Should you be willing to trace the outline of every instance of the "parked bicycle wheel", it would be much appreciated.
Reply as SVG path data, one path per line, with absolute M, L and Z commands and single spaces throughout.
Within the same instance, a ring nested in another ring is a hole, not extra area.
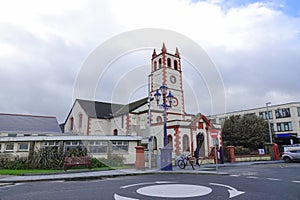
M 177 164 L 179 168 L 184 169 L 186 165 L 184 161 L 185 160 L 178 160 Z

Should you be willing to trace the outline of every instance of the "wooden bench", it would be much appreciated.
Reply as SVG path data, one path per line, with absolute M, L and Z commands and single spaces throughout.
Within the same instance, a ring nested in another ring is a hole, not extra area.
M 65 157 L 64 162 L 64 167 L 63 165 L 64 171 L 65 171 L 70 168 L 72 167 L 79 166 L 84 166 L 82 165 L 89 166 L 87 167 L 91 170 L 92 169 L 92 165 L 91 158 L 87 156 L 83 156 L 81 157 Z

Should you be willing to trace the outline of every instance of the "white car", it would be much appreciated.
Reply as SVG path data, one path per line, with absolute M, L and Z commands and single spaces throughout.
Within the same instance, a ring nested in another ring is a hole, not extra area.
M 283 153 L 282 158 L 286 163 L 297 161 L 300 161 L 300 150 L 291 150 L 287 152 L 285 152 Z

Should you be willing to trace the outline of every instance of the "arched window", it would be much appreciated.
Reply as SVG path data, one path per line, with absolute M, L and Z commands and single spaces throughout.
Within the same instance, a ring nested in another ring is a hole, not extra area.
M 154 71 L 158 70 L 157 69 L 157 61 L 154 61 Z
M 162 61 L 160 57 L 159 62 L 159 68 L 162 68 Z
M 171 59 L 169 58 L 167 58 L 167 66 L 170 67 L 171 67 Z
M 183 151 L 190 151 L 189 144 L 189 139 L 187 135 L 184 135 L 182 139 L 183 143 L 182 141 L 183 147 Z
M 168 135 L 168 147 L 173 148 L 173 140 L 171 135 Z
M 152 148 L 153 150 L 157 150 L 157 138 L 154 136 L 152 139 Z
M 178 70 L 178 64 L 177 60 L 174 60 L 174 69 L 177 70 Z
M 118 130 L 116 129 L 113 130 L 113 135 L 116 136 L 118 135 Z
M 74 118 L 72 116 L 70 119 L 70 131 L 73 131 L 74 127 Z
M 83 114 L 79 114 L 78 119 L 79 119 L 78 123 L 79 121 L 79 126 L 78 124 L 79 128 L 82 128 L 82 126 Z

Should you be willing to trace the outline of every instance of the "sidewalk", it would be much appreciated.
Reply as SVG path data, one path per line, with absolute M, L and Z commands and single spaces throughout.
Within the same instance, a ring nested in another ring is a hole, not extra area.
M 113 170 L 101 171 L 77 171 L 71 170 L 66 172 L 51 174 L 46 174 L 15 176 L 4 176 L 0 175 L 0 186 L 4 186 L 10 184 L 25 182 L 44 181 L 50 181 L 73 180 L 79 180 L 98 179 L 115 177 L 120 176 L 125 176 L 142 175 L 149 174 L 166 173 L 183 174 L 181 173 L 191 174 L 220 175 L 228 175 L 228 173 L 216 170 L 216 165 L 212 164 L 208 165 L 202 165 L 200 168 L 196 166 L 194 171 L 189 165 L 184 170 L 174 166 L 172 171 L 162 171 L 159 169 L 147 169 L 143 170 L 131 169 Z M 246 166 L 258 164 L 271 164 L 280 163 L 283 161 L 263 161 L 259 162 L 246 162 L 218 164 L 217 167 L 227 167 Z

